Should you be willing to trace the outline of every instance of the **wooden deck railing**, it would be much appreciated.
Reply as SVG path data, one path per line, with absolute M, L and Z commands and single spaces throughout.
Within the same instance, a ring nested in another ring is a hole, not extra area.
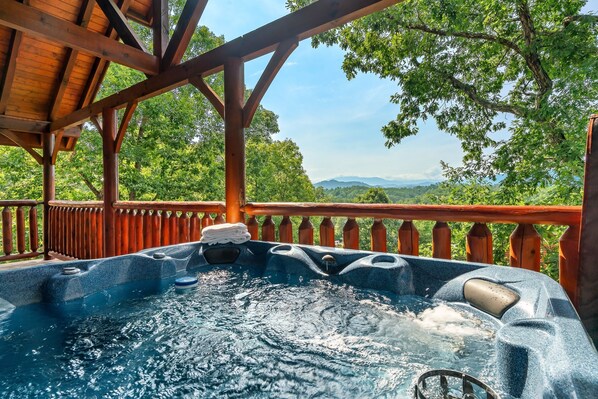
M 39 252 L 40 246 L 38 227 L 38 212 L 37 207 L 39 202 L 35 200 L 24 200 L 8 201 L 2 200 L 0 204 L 2 215 L 2 252 L 0 255 L 0 261 L 4 261 L 37 257 L 44 253 Z
M 115 227 L 116 235 L 116 254 L 120 255 L 134 252 L 147 248 L 200 240 L 201 228 L 216 223 L 223 223 L 224 204 L 220 202 L 158 202 L 122 201 L 114 204 L 116 211 Z M 98 258 L 103 256 L 103 202 L 50 201 L 50 223 L 49 246 L 51 251 L 65 256 L 82 259 Z
M 335 246 L 335 232 L 332 217 L 348 218 L 342 230 L 343 248 L 358 249 L 360 241 L 359 226 L 355 218 L 373 218 L 370 230 L 370 250 L 385 252 L 389 250 L 408 255 L 419 255 L 419 233 L 414 224 L 414 220 L 435 222 L 432 232 L 432 256 L 436 258 L 451 259 L 451 228 L 447 222 L 460 222 L 473 223 L 465 241 L 467 261 L 494 264 L 492 234 L 487 223 L 503 223 L 516 225 L 510 237 L 509 262 L 513 266 L 539 271 L 541 262 L 541 238 L 534 225 L 557 225 L 568 226 L 559 241 L 559 280 L 575 303 L 578 277 L 578 251 L 581 214 L 581 207 L 549 206 L 485 206 L 362 204 L 278 203 L 250 203 L 243 208 L 249 219 L 247 224 L 253 239 L 270 241 L 293 242 L 293 228 L 290 216 L 303 217 L 296 234 L 300 244 L 314 244 L 314 227 L 309 217 L 322 217 L 319 229 L 319 246 Z M 397 248 L 387 248 L 387 232 L 384 219 L 403 220 L 398 232 Z M 281 216 L 277 235 L 273 216 Z M 260 229 L 256 216 L 264 216 Z

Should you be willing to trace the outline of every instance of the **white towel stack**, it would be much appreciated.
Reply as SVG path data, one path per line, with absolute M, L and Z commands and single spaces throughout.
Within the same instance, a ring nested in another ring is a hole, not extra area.
M 233 224 L 227 223 L 209 226 L 203 229 L 200 242 L 210 244 L 208 245 L 230 243 L 241 244 L 250 240 L 251 236 L 247 229 L 246 225 L 242 223 L 237 223 Z

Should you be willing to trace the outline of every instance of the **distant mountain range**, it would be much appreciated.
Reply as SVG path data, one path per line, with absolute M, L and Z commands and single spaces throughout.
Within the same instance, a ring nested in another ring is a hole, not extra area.
M 392 180 L 375 177 L 366 177 L 344 176 L 342 177 L 336 177 L 332 179 L 318 182 L 314 184 L 317 187 L 322 187 L 325 189 L 332 189 L 342 187 L 362 186 L 369 187 L 396 188 L 404 187 L 425 186 L 431 185 L 440 182 L 440 179 L 429 179 L 407 180 Z

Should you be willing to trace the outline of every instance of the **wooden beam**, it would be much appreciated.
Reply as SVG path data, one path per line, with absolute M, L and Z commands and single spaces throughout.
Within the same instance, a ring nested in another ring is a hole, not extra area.
M 249 127 L 256 111 L 262 99 L 276 75 L 291 54 L 298 47 L 298 42 L 295 37 L 284 42 L 280 43 L 273 55 L 251 94 L 244 107 L 244 117 L 243 124 L 245 128 Z
M 153 54 L 162 60 L 168 44 L 169 38 L 169 23 L 168 0 L 153 0 L 152 5 L 152 12 L 153 16 L 152 20 L 153 42 Z
M 133 68 L 149 74 L 156 74 L 158 70 L 158 61 L 157 57 L 94 32 L 88 30 L 68 21 L 55 17 L 35 8 L 10 0 L 3 0 L 0 9 L 0 24 L 37 37 L 41 37 L 71 48 Z
M 96 0 L 101 9 L 124 43 L 140 50 L 146 53 L 148 52 L 144 45 L 128 23 L 125 16 L 117 5 L 111 0 Z
M 54 131 L 86 121 L 93 115 L 98 115 L 106 107 L 120 108 L 134 100 L 141 101 L 163 93 L 185 84 L 194 76 L 211 74 L 222 70 L 225 60 L 236 55 L 247 61 L 275 50 L 280 42 L 295 38 L 301 40 L 343 24 L 352 20 L 395 4 L 401 0 L 345 0 L 341 2 L 337 0 L 320 0 L 232 41 L 181 64 L 172 67 L 160 74 L 80 109 L 52 123 L 50 130 Z
M 38 153 L 31 147 L 27 145 L 27 143 L 22 140 L 17 133 L 4 129 L 0 129 L 0 134 L 2 135 L 14 143 L 27 151 L 40 165 L 43 164 L 43 160 L 42 156 Z
M 226 222 L 231 223 L 244 222 L 244 214 L 242 210 L 245 204 L 245 147 L 243 123 L 244 81 L 244 64 L 241 58 L 230 58 L 225 62 L 224 71 L 225 111 L 225 184 L 226 210 Z
M 196 76 L 189 79 L 189 83 L 196 87 L 210 102 L 214 107 L 220 116 L 224 119 L 224 113 L 225 113 L 223 101 L 207 82 L 205 82 L 204 78 L 200 76 Z
M 138 102 L 134 101 L 127 105 L 127 107 L 125 111 L 119 127 L 115 141 L 115 152 L 120 153 L 121 146 L 129 124 L 135 110 L 137 108 Z
M 103 131 L 102 122 L 97 116 L 92 116 L 90 119 L 98 131 L 100 135 L 103 135 Z
M 52 165 L 56 165 L 56 163 L 60 145 L 59 144 L 55 144 L 54 147 L 52 154 L 51 163 Z M 60 143 L 62 142 L 62 139 L 64 135 L 64 131 L 60 131 L 56 134 L 55 139 L 55 143 Z
M 16 61 L 22 38 L 22 32 L 16 30 L 12 32 L 5 63 L 2 79 L 0 83 L 0 115 L 5 113 L 12 86 L 16 69 Z
M 101 58 L 96 58 L 89 74 L 89 77 L 86 83 L 85 88 L 79 102 L 78 108 L 84 107 L 91 103 L 99 90 L 101 83 L 106 73 L 110 63 L 108 61 Z M 117 33 L 110 24 L 105 32 L 105 36 L 114 39 L 117 37 Z M 120 7 L 121 12 L 127 13 L 132 0 L 122 0 Z
M 2 115 L 0 115 L 0 129 L 5 129 L 18 131 L 23 132 L 37 133 L 41 133 L 49 131 L 50 121 L 44 121 L 25 119 L 18 118 Z
M 165 70 L 174 65 L 179 64 L 186 50 L 200 18 L 204 10 L 208 0 L 187 0 L 183 9 L 172 37 L 165 52 L 160 65 L 160 70 Z
M 58 81 L 51 98 L 53 98 L 53 102 L 48 115 L 48 119 L 52 120 L 56 119 L 66 89 L 70 80 L 71 74 L 76 62 L 79 52 L 71 48 L 68 48 L 65 57 L 64 67 L 59 76 Z M 95 3 L 95 0 L 84 0 L 77 20 L 77 24 L 82 27 L 87 27 L 92 14 Z

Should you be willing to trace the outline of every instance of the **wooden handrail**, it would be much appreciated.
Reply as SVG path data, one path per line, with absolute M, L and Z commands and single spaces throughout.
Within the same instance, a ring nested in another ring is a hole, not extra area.
M 103 208 L 103 201 L 71 201 L 57 200 L 49 201 L 49 207 L 60 207 L 83 208 L 88 209 L 93 208 Z
M 0 200 L 0 207 L 4 207 L 25 206 L 33 206 L 44 203 L 42 201 L 32 200 Z
M 390 204 L 308 203 L 247 203 L 242 210 L 249 215 L 262 216 L 284 215 L 289 216 L 315 216 L 389 219 L 438 221 L 451 222 L 504 223 L 566 225 L 579 225 L 581 217 L 581 207 L 577 206 L 501 206 L 479 205 L 408 205 Z
M 154 201 L 150 202 L 142 201 L 119 201 L 114 204 L 115 209 L 132 209 L 155 210 L 162 210 L 186 212 L 224 213 L 226 209 L 224 203 L 215 201 L 209 202 L 186 202 L 164 201 Z

